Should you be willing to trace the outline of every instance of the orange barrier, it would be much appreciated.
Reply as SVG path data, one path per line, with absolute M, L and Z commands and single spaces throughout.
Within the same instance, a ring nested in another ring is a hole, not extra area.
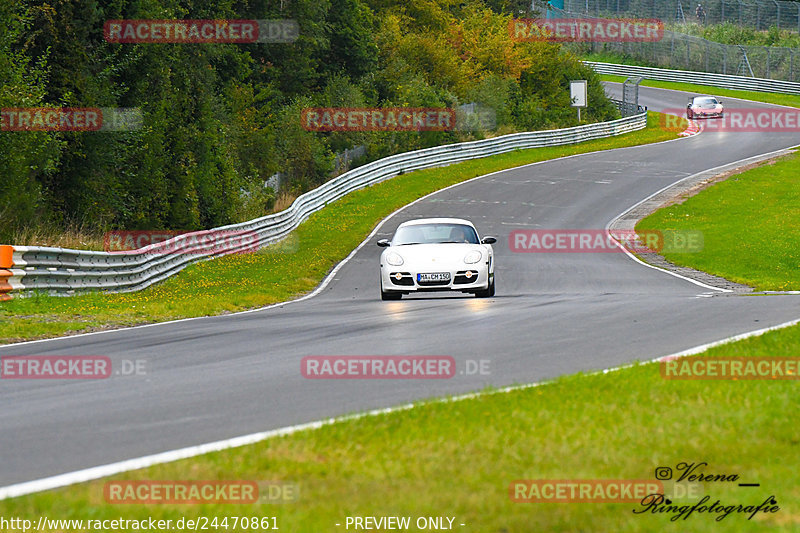
M 12 288 L 8 281 L 12 274 L 8 269 L 13 266 L 13 247 L 9 245 L 0 245 L 0 301 L 6 301 L 12 299 L 11 292 Z
M 0 301 L 6 301 L 12 299 L 12 297 L 9 293 L 11 292 L 12 288 L 8 282 L 8 278 L 12 277 L 12 272 L 8 270 L 4 269 L 0 269 Z
M 0 245 L 0 268 L 8 269 L 13 267 L 13 254 L 14 250 L 13 246 L 7 245 Z

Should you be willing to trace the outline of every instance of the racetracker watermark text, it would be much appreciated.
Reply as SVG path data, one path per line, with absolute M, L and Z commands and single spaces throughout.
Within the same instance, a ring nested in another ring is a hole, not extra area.
M 702 232 L 691 230 L 640 230 L 554 229 L 530 230 L 512 230 L 509 236 L 508 243 L 511 251 L 519 253 L 621 253 L 626 251 L 634 253 L 658 252 L 665 253 L 688 253 L 702 251 L 704 244 Z
M 6 356 L 0 357 L 0 379 L 107 379 L 113 375 L 122 376 L 138 376 L 147 374 L 146 367 L 147 361 L 143 359 L 132 360 L 128 359 L 119 360 L 116 372 L 112 368 L 112 360 L 106 356 L 54 356 L 32 355 L 30 356 Z
M 141 109 L 137 108 L 100 108 L 94 107 L 72 108 L 42 107 L 32 107 L 28 108 L 6 108 L 0 109 L 0 131 L 129 131 L 141 129 L 143 120 Z
M 114 43 L 236 43 L 240 44 L 261 42 L 262 43 L 291 43 L 299 37 L 299 26 L 297 22 L 289 19 L 273 20 L 143 20 L 108 20 L 104 26 L 104 37 L 107 42 Z
M 150 254 L 161 255 L 190 254 L 202 255 L 235 253 L 239 254 L 259 251 L 259 237 L 256 232 L 247 230 L 207 230 L 191 232 L 186 232 L 169 230 L 157 231 L 135 231 L 117 230 L 106 233 L 104 237 L 104 248 L 106 252 L 123 254 L 135 251 L 145 251 Z
M 301 124 L 304 129 L 311 131 L 327 132 L 338 131 L 448 131 L 456 129 L 456 112 L 450 108 L 412 108 L 396 107 L 394 108 L 306 108 L 301 111 Z
M 266 503 L 287 503 L 296 501 L 299 497 L 299 489 L 296 484 L 280 481 L 218 480 L 135 480 L 131 481 L 110 481 L 103 486 L 103 497 L 105 502 L 111 504 L 146 504 L 150 505 L 171 504 L 243 504 Z
M 717 110 L 709 110 L 714 116 L 706 116 L 703 111 L 696 111 L 693 118 L 700 119 L 695 122 L 702 127 L 703 131 L 712 132 L 785 132 L 800 133 L 800 110 L 792 109 L 741 108 L 725 108 L 722 112 L 722 117 L 716 116 Z M 682 131 L 685 127 L 682 123 L 687 110 L 683 108 L 670 108 L 662 110 L 660 118 L 662 128 L 668 131 Z
M 665 359 L 660 361 L 660 371 L 663 378 L 671 380 L 800 380 L 800 357 L 712 357 L 694 356 L 689 357 Z
M 308 356 L 301 359 L 301 372 L 304 377 L 310 379 L 448 379 L 456 376 L 456 362 L 452 356 Z M 467 373 L 488 373 L 488 361 L 484 360 L 480 364 L 467 362 Z
M 562 480 L 544 479 L 514 480 L 509 486 L 509 498 L 517 503 L 570 502 L 598 503 L 603 502 L 620 502 L 635 503 L 652 494 L 663 494 L 663 486 L 660 481 L 648 480 L 596 479 Z
M 656 42 L 662 40 L 664 33 L 664 24 L 658 19 L 605 19 L 583 18 L 565 18 L 563 19 L 514 19 L 509 22 L 509 33 L 512 39 L 517 42 L 536 41 L 567 42 Z

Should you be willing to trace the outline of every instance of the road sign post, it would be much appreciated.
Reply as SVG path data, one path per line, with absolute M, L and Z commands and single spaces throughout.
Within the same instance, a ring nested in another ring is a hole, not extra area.
M 581 107 L 587 107 L 588 95 L 588 87 L 587 80 L 575 80 L 570 82 L 570 88 L 571 106 L 577 108 L 578 116 L 578 121 L 580 124 L 581 118 Z

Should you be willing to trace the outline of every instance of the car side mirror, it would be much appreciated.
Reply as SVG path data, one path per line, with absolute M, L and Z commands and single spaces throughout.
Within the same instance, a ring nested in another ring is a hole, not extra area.
M 486 236 L 488 237 L 484 237 L 481 241 L 482 244 L 493 244 L 497 242 L 497 240 L 496 238 L 491 236 Z
M 381 240 L 377 241 L 377 245 L 380 247 L 389 247 L 390 245 L 390 241 L 387 239 L 379 239 Z

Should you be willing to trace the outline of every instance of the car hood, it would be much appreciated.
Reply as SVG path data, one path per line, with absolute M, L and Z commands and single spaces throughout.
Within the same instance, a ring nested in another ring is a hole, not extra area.
M 473 250 L 481 251 L 484 255 L 482 260 L 486 260 L 489 246 L 481 244 L 459 243 L 444 243 L 442 244 L 422 244 L 414 245 L 394 246 L 387 248 L 386 252 L 393 252 L 398 253 L 406 262 L 433 261 L 463 261 L 464 256 Z

